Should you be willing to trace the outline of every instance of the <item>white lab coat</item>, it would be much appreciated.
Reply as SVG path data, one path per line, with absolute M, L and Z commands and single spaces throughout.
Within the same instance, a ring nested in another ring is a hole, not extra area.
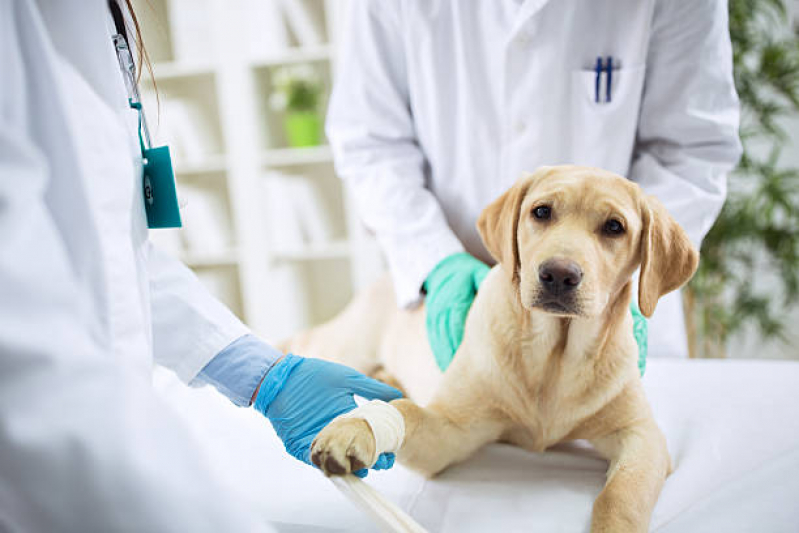
M 204 291 L 187 268 L 150 248 L 142 199 L 140 154 L 136 135 L 137 117 L 127 106 L 127 97 L 111 40 L 113 26 L 105 0 L 0 0 L 0 289 L 0 528 L 4 531 L 261 531 L 267 527 L 251 510 L 239 507 L 178 418 L 155 394 L 151 386 L 153 356 L 188 382 L 222 348 L 248 330 L 225 308 Z
M 386 255 L 401 305 L 418 302 L 421 284 L 435 265 L 450 253 L 466 250 L 486 262 L 492 262 L 474 226 L 480 211 L 525 172 L 543 165 L 571 163 L 602 167 L 625 175 L 661 200 L 698 245 L 716 218 L 726 195 L 726 173 L 736 164 L 741 150 L 737 133 L 739 111 L 733 82 L 726 2 L 717 0 L 399 0 L 390 2 L 351 0 L 327 126 L 339 174 L 347 181 L 365 224 L 374 231 Z M 679 293 L 662 299 L 650 324 L 650 355 L 679 356 L 687 353 Z M 611 103 L 594 103 L 595 63 L 597 56 L 612 56 L 620 69 L 613 73 Z

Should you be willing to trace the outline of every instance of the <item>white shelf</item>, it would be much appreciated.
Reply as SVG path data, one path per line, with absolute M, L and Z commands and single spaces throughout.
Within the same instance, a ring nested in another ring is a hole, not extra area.
M 185 78 L 195 78 L 199 76 L 209 76 L 214 74 L 214 69 L 211 65 L 193 64 L 188 64 L 170 61 L 170 62 L 153 63 L 153 73 L 157 83 L 163 80 L 177 80 Z M 145 74 L 147 73 L 145 68 Z
M 333 54 L 333 47 L 329 45 L 321 45 L 319 46 L 290 48 L 272 56 L 252 59 L 250 64 L 254 68 L 269 67 L 297 63 L 325 61 L 330 60 Z
M 301 165 L 325 163 L 332 163 L 332 153 L 329 146 L 321 145 L 323 146 L 299 148 L 285 148 L 273 149 L 265 151 L 262 156 L 262 165 L 270 167 L 282 167 L 296 165 Z
M 335 259 L 348 257 L 351 251 L 351 247 L 349 241 L 338 241 L 324 244 L 310 245 L 292 250 L 284 250 L 280 251 L 276 250 L 272 254 L 275 259 L 290 261 L 305 261 Z
M 175 172 L 177 176 L 202 174 L 221 173 L 227 171 L 227 162 L 224 155 L 208 156 L 201 161 L 174 161 Z
M 233 266 L 237 265 L 239 261 L 239 253 L 237 249 L 229 249 L 227 250 L 195 252 L 185 252 L 181 254 L 181 259 L 187 266 L 195 268 L 200 267 Z

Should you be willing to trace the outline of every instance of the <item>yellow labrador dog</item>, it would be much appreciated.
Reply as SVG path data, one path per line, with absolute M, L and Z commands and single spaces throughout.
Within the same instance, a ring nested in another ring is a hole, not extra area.
M 606 482 L 593 507 L 592 532 L 647 531 L 652 509 L 671 467 L 665 439 L 655 422 L 641 385 L 630 311 L 633 273 L 640 267 L 638 302 L 643 314 L 651 317 L 659 298 L 690 280 L 699 258 L 684 232 L 656 199 L 625 178 L 600 169 L 572 166 L 545 167 L 523 178 L 482 212 L 477 227 L 488 250 L 498 262 L 481 286 L 467 320 L 463 342 L 448 370 L 442 374 L 435 364 L 426 337 L 424 310 L 397 311 L 388 281 L 382 281 L 355 299 L 337 319 L 295 338 L 287 347 L 304 355 L 326 357 L 374 374 L 376 370 L 405 390 L 409 398 L 390 402 L 404 418 L 405 436 L 397 457 L 403 464 L 430 477 L 467 458 L 486 443 L 503 440 L 538 453 L 562 441 L 585 438 L 610 462 Z M 319 433 L 312 447 L 312 459 L 327 475 L 340 475 L 370 465 L 378 452 L 371 428 L 362 418 L 336 419 Z

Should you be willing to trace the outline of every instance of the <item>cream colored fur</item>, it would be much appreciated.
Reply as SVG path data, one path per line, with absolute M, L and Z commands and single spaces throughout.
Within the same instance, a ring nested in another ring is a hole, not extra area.
M 699 257 L 682 230 L 655 198 L 644 195 L 638 186 L 617 175 L 592 167 L 546 167 L 524 177 L 484 211 L 477 224 L 487 248 L 498 261 L 483 283 L 468 317 L 463 342 L 448 370 L 443 375 L 435 364 L 426 336 L 424 307 L 411 311 L 397 310 L 389 279 L 384 279 L 358 296 L 343 313 L 325 325 L 293 338 L 285 347 L 295 353 L 338 361 L 402 387 L 408 398 L 391 402 L 403 414 L 407 436 L 397 458 L 404 464 L 430 477 L 467 458 L 483 445 L 502 440 L 539 453 L 564 440 L 587 439 L 609 462 L 606 485 L 594 503 L 592 532 L 647 531 L 652 509 L 671 466 L 665 440 L 656 424 L 644 394 L 636 363 L 637 353 L 629 310 L 633 272 L 641 266 L 639 301 L 643 313 L 650 317 L 659 297 L 685 283 L 694 272 Z M 365 420 L 344 418 L 327 425 L 312 445 L 312 460 L 329 475 L 343 474 L 369 463 L 375 451 L 375 441 Z M 567 312 L 545 311 L 537 268 L 550 258 L 570 259 L 582 267 L 583 279 Z M 610 237 L 602 229 L 610 217 L 622 222 L 626 233 Z M 552 207 L 552 219 L 543 223 L 530 214 L 540 204 Z

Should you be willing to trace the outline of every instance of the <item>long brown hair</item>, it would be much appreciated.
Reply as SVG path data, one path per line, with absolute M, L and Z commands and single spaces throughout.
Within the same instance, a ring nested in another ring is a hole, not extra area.
M 133 23 L 133 28 L 134 40 L 137 51 L 137 60 L 136 62 L 139 67 L 137 71 L 137 82 L 140 81 L 143 70 L 140 65 L 145 65 L 155 88 L 155 80 L 151 61 L 143 40 L 140 24 L 136 15 L 132 4 L 132 0 L 124 0 L 128 12 Z M 157 95 L 157 87 L 156 92 Z

